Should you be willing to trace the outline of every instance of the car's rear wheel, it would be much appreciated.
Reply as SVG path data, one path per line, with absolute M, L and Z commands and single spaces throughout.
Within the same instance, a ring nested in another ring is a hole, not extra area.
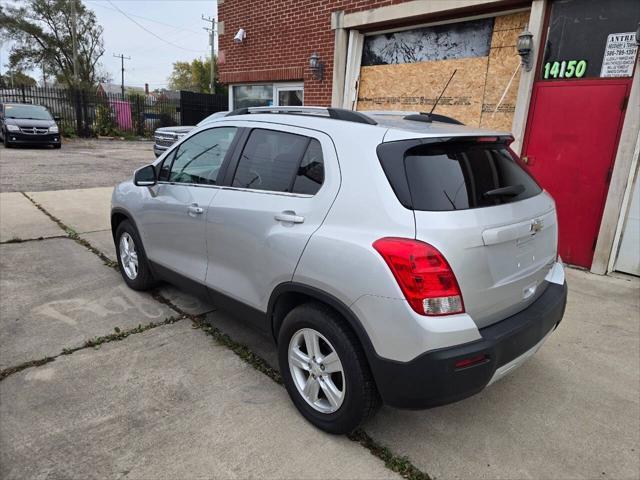
M 363 351 L 355 335 L 334 311 L 320 304 L 308 303 L 294 308 L 285 318 L 279 333 L 278 344 L 279 365 L 286 388 L 294 404 L 306 419 L 319 428 L 330 433 L 342 434 L 351 432 L 376 411 L 379 402 L 377 392 Z
M 137 290 L 148 290 L 154 286 L 155 282 L 137 231 L 129 221 L 125 220 L 119 224 L 116 230 L 115 242 L 118 262 L 122 276 L 124 280 L 130 288 Z

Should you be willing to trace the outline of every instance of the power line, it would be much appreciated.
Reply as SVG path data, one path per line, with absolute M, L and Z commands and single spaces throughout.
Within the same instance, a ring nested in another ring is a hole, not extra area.
M 150 18 L 135 14 L 131 13 L 128 13 L 129 16 L 138 18 L 152 22 L 179 30 L 196 34 L 199 34 L 200 32 L 183 27 L 178 26 L 170 24 Z M 113 11 L 119 11 L 114 8 L 109 7 L 103 4 L 98 2 L 98 0 L 90 0 L 88 1 L 96 2 L 95 5 Z
M 107 0 L 115 9 L 132 22 L 145 31 L 161 41 L 179 49 L 186 51 L 193 52 L 201 53 L 201 51 L 199 50 L 188 49 L 181 46 L 168 41 L 165 39 L 159 36 L 155 33 L 144 26 L 131 17 L 114 4 L 111 0 Z

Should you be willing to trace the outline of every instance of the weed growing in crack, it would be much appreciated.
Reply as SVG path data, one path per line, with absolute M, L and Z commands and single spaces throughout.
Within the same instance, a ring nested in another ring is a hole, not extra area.
M 46 215 L 63 230 L 64 230 L 68 237 L 86 248 L 91 252 L 98 256 L 103 262 L 107 266 L 111 268 L 118 269 L 119 267 L 118 263 L 110 259 L 99 250 L 96 248 L 89 242 L 81 237 L 73 228 L 68 226 L 63 222 L 48 211 L 24 192 L 21 192 L 32 204 Z
M 368 434 L 361 429 L 358 429 L 347 436 L 349 439 L 358 443 L 369 450 L 373 455 L 384 461 L 386 467 L 399 474 L 403 477 L 410 480 L 432 480 L 429 475 L 415 467 L 407 457 L 397 455 L 392 452 L 386 447 L 373 440 Z
M 267 376 L 277 383 L 281 385 L 283 384 L 282 378 L 279 371 L 270 366 L 267 361 L 250 350 L 247 346 L 235 341 L 228 335 L 224 333 L 217 328 L 207 323 L 202 319 L 192 319 L 194 326 L 214 338 L 218 343 L 223 345 L 231 350 L 244 361 L 254 368 Z
M 132 329 L 122 331 L 116 326 L 115 333 L 109 335 L 96 337 L 92 339 L 87 340 L 82 346 L 62 349 L 61 353 L 52 357 L 46 357 L 42 359 L 22 363 L 16 366 L 7 368 L 0 371 L 0 381 L 13 374 L 28 368 L 40 366 L 53 361 L 58 357 L 64 355 L 70 355 L 80 350 L 91 348 L 98 348 L 103 344 L 122 340 L 134 334 L 141 333 L 160 326 L 172 324 L 189 317 L 183 316 L 175 317 L 171 316 L 160 322 L 151 322 L 145 325 L 139 325 Z
M 0 371 L 0 381 L 15 373 L 19 372 L 25 369 L 33 367 L 37 367 L 54 361 L 56 357 L 50 357 L 48 356 L 41 359 L 25 362 L 21 364 L 11 367 L 6 368 Z

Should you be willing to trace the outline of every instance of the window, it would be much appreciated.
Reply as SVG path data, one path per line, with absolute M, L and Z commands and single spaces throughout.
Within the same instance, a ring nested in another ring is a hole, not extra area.
M 321 148 L 318 141 L 303 136 L 278 131 L 255 129 L 251 133 L 242 153 L 233 181 L 233 187 L 247 188 L 279 192 L 314 193 L 319 189 L 324 177 L 324 172 Z
M 303 106 L 303 89 L 278 88 L 278 106 Z
M 215 185 L 219 170 L 236 133 L 236 127 L 221 127 L 203 131 L 186 140 L 171 155 L 166 158 L 160 171 L 159 180 L 181 183 L 204 184 Z
M 365 37 L 362 58 L 362 66 L 397 64 L 488 56 L 490 48 L 494 22 L 493 18 L 482 19 L 427 27 L 390 33 L 377 34 Z
M 303 105 L 304 90 L 302 83 L 270 83 L 268 84 L 260 84 L 232 85 L 229 90 L 229 101 L 231 109 L 267 106 L 299 106 Z
M 543 80 L 608 77 L 631 77 L 636 59 L 635 33 L 640 19 L 640 3 L 636 0 L 562 0 L 551 3 L 551 11 L 543 61 L 540 76 Z
M 515 159 L 505 146 L 498 144 L 489 145 L 460 143 L 444 146 L 420 146 L 408 150 L 405 157 L 406 174 L 415 210 L 444 211 L 487 207 L 527 199 L 540 193 L 541 189 L 529 175 L 517 164 Z
M 293 189 L 293 193 L 309 194 L 313 195 L 318 191 L 324 180 L 324 166 L 321 146 L 318 140 L 312 139 L 309 144 L 307 149 L 303 157 L 294 182 Z
M 523 200 L 539 194 L 542 190 L 518 163 L 517 157 L 502 142 L 490 143 L 468 141 L 448 142 L 444 145 L 434 144 L 415 145 L 415 140 L 404 142 L 389 142 L 378 147 L 378 155 L 388 180 L 401 203 L 408 208 L 424 211 L 447 211 L 489 207 Z
M 273 106 L 273 85 L 238 85 L 232 87 L 233 95 L 233 109 L 250 107 L 269 106 Z

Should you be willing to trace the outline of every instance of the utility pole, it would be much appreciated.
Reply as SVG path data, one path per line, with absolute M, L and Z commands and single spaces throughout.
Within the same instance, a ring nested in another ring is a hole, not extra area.
M 72 0 L 71 2 L 72 38 L 73 60 L 73 67 L 74 85 L 77 89 L 78 85 L 78 66 L 77 43 L 77 25 L 76 4 L 76 0 Z
M 116 58 L 120 58 L 121 60 L 121 85 L 122 99 L 124 100 L 125 93 L 124 80 L 124 70 L 125 72 L 124 65 L 124 60 L 131 60 L 131 57 L 127 57 L 122 54 L 118 55 L 112 55 Z
M 217 21 L 213 18 L 207 17 L 203 14 L 202 19 L 203 21 L 211 23 L 211 27 L 203 27 L 203 29 L 209 32 L 209 41 L 211 49 L 211 57 L 210 86 L 211 94 L 215 93 L 215 34 L 215 30 L 217 25 Z

